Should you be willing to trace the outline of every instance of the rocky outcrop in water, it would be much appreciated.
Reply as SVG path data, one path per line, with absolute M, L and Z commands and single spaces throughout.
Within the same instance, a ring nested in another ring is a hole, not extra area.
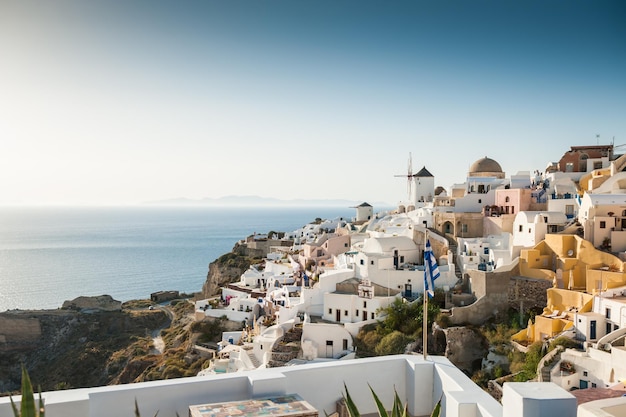
M 63 304 L 62 309 L 68 309 L 80 311 L 121 311 L 122 307 L 122 302 L 115 300 L 109 295 L 102 295 L 100 296 L 81 296 L 71 300 L 65 301 Z

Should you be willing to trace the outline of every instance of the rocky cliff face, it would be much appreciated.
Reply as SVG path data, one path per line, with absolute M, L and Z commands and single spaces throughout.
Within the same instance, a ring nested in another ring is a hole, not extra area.
M 164 311 L 143 309 L 139 310 L 101 311 L 84 313 L 77 310 L 58 310 L 24 311 L 13 311 L 0 313 L 0 331 L 4 339 L 0 351 L 0 393 L 13 392 L 19 389 L 21 376 L 20 364 L 25 363 L 32 379 L 44 391 L 70 387 L 76 388 L 108 384 L 118 371 L 109 366 L 110 361 L 115 352 L 132 344 L 138 338 L 145 338 L 147 332 L 162 327 L 168 321 Z
M 488 344 L 485 338 L 477 331 L 468 327 L 451 327 L 443 330 L 446 336 L 446 346 L 445 355 L 452 363 L 465 372 L 470 375 L 481 368 L 483 358 L 487 355 L 488 349 Z
M 230 283 L 239 281 L 241 276 L 250 266 L 254 259 L 248 256 L 244 246 L 236 245 L 231 252 L 223 255 L 209 265 L 209 269 L 205 283 L 203 284 L 202 295 L 205 299 L 219 294 L 220 287 L 225 286 Z
M 83 311 L 121 311 L 122 307 L 122 302 L 115 300 L 109 295 L 102 295 L 100 296 L 95 296 L 91 297 L 83 296 L 78 297 L 73 300 L 64 301 L 62 308 Z

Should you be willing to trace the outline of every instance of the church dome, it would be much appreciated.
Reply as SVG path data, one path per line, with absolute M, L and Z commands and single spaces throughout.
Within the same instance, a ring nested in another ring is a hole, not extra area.
M 469 175 L 471 177 L 494 176 L 498 178 L 504 178 L 504 173 L 500 165 L 498 162 L 485 156 L 485 157 L 478 160 L 471 165 Z

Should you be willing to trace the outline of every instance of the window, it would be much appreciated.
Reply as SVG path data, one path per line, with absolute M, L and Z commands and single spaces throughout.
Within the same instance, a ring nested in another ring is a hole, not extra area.
M 361 266 L 362 265 L 364 265 L 364 261 L 362 258 L 360 261 Z
M 374 319 L 375 318 L 375 314 L 373 311 L 371 314 L 371 319 Z
M 374 265 L 374 261 L 372 259 L 370 262 L 371 265 Z
M 345 310 L 344 312 L 344 316 L 348 316 L 348 310 Z
M 467 233 L 468 231 L 468 225 L 466 224 L 462 224 L 462 233 Z
M 608 319 L 612 318 L 611 317 L 611 310 L 610 308 L 606 308 L 605 311 L 605 317 Z
M 566 167 L 565 172 L 574 172 L 574 164 L 572 162 L 568 162 L 567 164 L 566 162 Z
M 363 304 L 363 308 L 367 308 L 367 304 L 366 303 L 368 302 L 364 301 Z
M 343 350 L 348 350 L 348 341 L 347 339 L 343 339 Z
M 478 204 L 481 204 L 482 202 L 482 200 L 480 199 L 478 199 Z
M 326 342 L 326 346 L 333 346 L 333 341 L 331 340 L 327 340 Z
M 510 198 L 508 195 L 505 199 L 505 203 L 509 203 L 510 202 Z
M 583 376 L 588 376 L 588 372 L 587 371 L 583 371 Z
M 400 263 L 404 263 L 404 258 L 405 260 L 404 256 L 401 256 L 400 259 Z
M 318 250 L 317 253 L 317 257 L 321 257 L 323 255 L 323 251 L 322 250 Z
M 358 318 L 359 314 L 359 310 L 357 309 L 355 313 L 355 317 L 356 315 Z
M 348 248 L 346 247 L 348 247 L 348 243 L 344 243 L 344 247 Z
M 594 169 L 601 169 L 602 167 L 602 162 L 600 161 L 598 162 L 594 162 Z
M 329 308 L 328 310 L 328 314 L 332 314 L 332 308 Z
M 574 206 L 572 205 L 566 205 L 565 208 L 565 214 L 569 216 L 574 214 Z
M 604 221 L 600 221 L 600 228 L 602 229 L 606 228 L 606 222 Z
M 523 232 L 523 225 L 519 225 L 519 232 Z

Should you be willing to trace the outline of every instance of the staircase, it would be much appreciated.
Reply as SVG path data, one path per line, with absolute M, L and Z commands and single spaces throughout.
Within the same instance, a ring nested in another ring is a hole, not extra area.
M 275 343 L 272 349 L 269 362 L 267 366 L 270 367 L 277 367 L 284 366 L 285 364 L 293 359 L 297 358 L 300 352 L 302 333 L 303 332 L 302 325 L 296 325 L 283 335 L 283 337 Z
M 250 345 L 250 347 L 244 347 L 245 352 L 248 356 L 255 369 L 260 367 L 261 363 L 257 358 L 253 351 L 253 349 Z
M 456 240 L 448 236 L 441 233 L 435 229 L 429 228 L 429 234 L 436 234 L 444 238 L 448 241 L 448 249 L 452 252 L 453 256 L 453 262 L 455 266 L 455 274 L 460 282 L 462 282 L 463 277 L 461 273 L 461 269 L 459 266 L 457 258 L 457 252 L 458 246 Z
M 551 370 L 560 362 L 561 354 L 563 350 L 562 346 L 558 346 L 557 348 L 550 352 L 543 358 L 538 367 L 541 367 L 540 372 L 538 372 L 538 382 L 551 382 Z

